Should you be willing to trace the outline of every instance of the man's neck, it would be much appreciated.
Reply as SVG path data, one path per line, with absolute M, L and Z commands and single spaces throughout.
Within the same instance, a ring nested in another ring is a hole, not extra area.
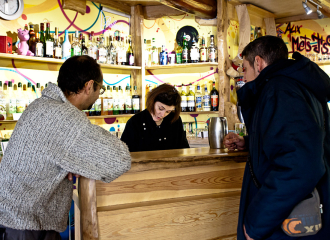
M 82 111 L 83 109 L 84 111 L 84 107 L 81 104 L 81 102 L 80 97 L 76 94 L 73 94 L 69 95 L 65 95 L 65 96 L 71 104 L 78 108 L 78 109 Z

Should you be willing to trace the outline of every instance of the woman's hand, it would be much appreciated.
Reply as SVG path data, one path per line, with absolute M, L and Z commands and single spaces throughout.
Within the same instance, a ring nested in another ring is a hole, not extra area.
M 224 144 L 227 149 L 233 151 L 236 149 L 240 150 L 240 151 L 245 149 L 245 141 L 243 137 L 236 134 L 232 132 L 231 132 L 227 134 L 224 139 Z

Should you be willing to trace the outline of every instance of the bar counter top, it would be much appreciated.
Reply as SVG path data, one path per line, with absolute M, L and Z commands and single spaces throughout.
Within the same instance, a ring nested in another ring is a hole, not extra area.
M 158 151 L 136 152 L 131 153 L 132 161 L 132 166 L 130 172 L 137 172 L 150 170 L 179 168 L 196 166 L 200 166 L 211 165 L 221 162 L 229 161 L 240 162 L 246 162 L 248 151 L 229 151 L 226 149 L 211 149 L 208 147 L 203 147 L 201 148 L 188 148 L 184 149 L 164 150 Z

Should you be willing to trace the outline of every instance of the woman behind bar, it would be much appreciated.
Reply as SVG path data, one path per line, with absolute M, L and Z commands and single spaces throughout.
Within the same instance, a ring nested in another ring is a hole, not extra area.
M 174 149 L 189 148 L 189 146 L 183 127 L 182 121 L 180 116 L 180 111 L 181 97 L 177 90 L 172 86 L 168 84 L 162 84 L 148 93 L 146 105 L 146 109 L 129 119 L 122 135 L 121 140 L 126 143 L 130 151 L 130 152 Z

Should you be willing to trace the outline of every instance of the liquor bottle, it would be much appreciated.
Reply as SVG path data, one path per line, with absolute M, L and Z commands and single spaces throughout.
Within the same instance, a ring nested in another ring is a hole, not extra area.
M 45 55 L 45 43 L 44 28 L 44 23 L 40 23 L 40 41 L 41 41 L 43 45 L 43 49 L 44 51 L 42 55 L 43 58 Z
M 181 99 L 181 112 L 187 112 L 188 105 L 187 98 L 187 94 L 186 85 L 185 87 L 182 83 Z
M 130 86 L 128 85 L 126 86 L 125 95 L 125 112 L 123 113 L 127 114 L 131 114 L 132 112 L 132 97 L 130 91 Z
M 88 50 L 85 44 L 85 36 L 82 36 L 82 34 L 80 34 L 81 44 L 81 55 L 88 55 Z
M 203 96 L 201 92 L 201 89 L 199 84 L 197 84 L 197 88 L 195 96 L 196 102 L 196 109 L 197 113 L 198 111 L 202 111 L 202 104 Z
M 196 42 L 195 37 L 193 37 L 192 44 L 190 51 L 190 61 L 191 63 L 195 63 L 199 62 L 199 49 Z
M 13 113 L 16 113 L 16 97 L 13 90 L 12 82 L 10 80 L 8 83 L 6 98 L 6 115 L 8 120 L 13 120 Z
M 99 98 L 95 101 L 94 105 L 95 111 L 95 116 L 99 116 L 101 115 L 102 107 L 102 95 L 99 95 Z
M 27 86 L 26 93 L 26 107 L 31 104 L 33 100 L 34 102 L 34 97 L 32 91 L 32 86 L 30 82 L 29 81 Z
M 210 111 L 210 96 L 208 92 L 207 83 L 205 83 L 204 93 L 203 98 L 203 107 L 202 105 L 203 111 Z
M 52 58 L 53 58 L 54 50 L 54 39 L 51 37 L 50 32 L 50 23 L 48 23 L 50 22 L 46 23 L 46 27 L 45 44 L 45 57 Z
M 213 81 L 213 89 L 212 89 L 210 94 L 211 96 L 211 111 L 218 111 L 219 101 L 219 93 L 215 87 L 215 81 Z
M 109 86 L 107 86 L 108 96 L 108 113 L 106 114 L 111 115 L 113 115 L 114 103 L 113 95 L 111 89 L 111 87 Z
M 95 116 L 95 103 L 94 103 L 89 111 L 89 116 Z
M 118 115 L 119 113 L 119 106 L 118 93 L 115 86 L 113 86 L 113 92 L 112 92 L 114 105 L 113 106 L 113 115 Z
M 134 66 L 134 57 L 133 50 L 131 44 L 131 39 L 128 39 L 128 43 L 127 58 L 126 56 L 127 64 L 125 65 Z
M 68 30 L 65 30 L 65 35 L 64 40 L 62 44 L 62 59 L 66 60 L 67 59 L 71 57 L 71 46 L 68 35 Z
M 104 39 L 105 38 L 101 37 L 99 47 L 98 45 L 97 56 L 97 62 L 100 64 L 106 64 L 107 60 L 107 49 L 105 47 L 104 43 Z
M 153 47 L 152 45 L 151 56 L 151 64 L 154 65 L 158 65 L 159 63 L 159 57 L 158 50 L 156 46 L 156 43 L 155 38 L 152 38 L 152 43 Z
M 89 36 L 88 51 L 88 56 L 89 56 L 96 60 L 96 53 L 95 49 L 96 51 L 95 43 L 93 41 L 94 31 L 92 31 Z
M 179 42 L 177 42 L 177 46 L 178 45 L 176 49 L 176 62 L 177 64 L 181 64 L 182 62 L 182 50 L 181 43 Z
M 255 34 L 251 33 L 250 40 L 250 42 L 254 41 L 254 35 Z
M 183 40 L 183 44 L 182 57 L 182 63 L 188 63 L 188 51 L 189 53 L 188 45 L 186 40 L 186 36 L 184 32 Z
M 32 24 L 30 24 L 29 36 L 30 36 L 28 43 L 29 46 L 29 50 L 36 55 L 36 38 L 34 30 L 34 25 Z
M 24 112 L 26 106 L 25 99 L 23 95 L 22 87 L 22 83 L 20 82 L 19 81 L 18 85 L 16 97 L 16 112 L 19 113 L 23 113 L 23 110 Z
M 81 45 L 79 39 L 79 32 L 77 31 L 75 31 L 73 42 L 71 46 L 71 56 L 81 56 Z
M 214 43 L 214 35 L 211 35 L 210 38 L 210 45 L 208 50 L 209 54 L 209 62 L 215 62 L 216 60 L 216 51 Z
M 137 86 L 134 86 L 134 91 L 132 97 L 132 113 L 135 114 L 140 112 L 140 97 L 137 92 Z
M 119 37 L 117 37 L 117 39 L 119 38 L 119 40 L 117 40 L 117 55 L 116 57 L 118 66 L 119 65 L 124 65 L 123 62 L 124 61 L 123 54 L 123 42 L 121 42 L 121 38 Z
M 127 47 L 126 49 L 125 38 L 123 37 L 121 37 L 121 47 L 122 45 L 121 49 L 121 53 L 122 59 L 121 65 L 126 65 L 128 60 L 127 59 L 127 53 L 126 51 Z
M 35 85 L 32 85 L 31 92 L 32 102 L 36 99 L 38 98 Z
M 144 58 L 144 65 L 147 66 L 149 61 L 149 52 L 147 48 L 147 41 L 148 40 L 144 39 L 144 46 L 143 50 Z
M 58 35 L 58 29 L 59 28 L 55 27 L 55 31 L 54 44 L 54 58 L 58 59 L 62 59 L 62 47 L 59 40 Z
M 44 45 L 40 40 L 39 35 L 41 34 L 37 33 L 36 34 L 36 40 L 35 44 L 36 42 L 35 52 L 35 56 L 39 57 L 43 57 L 44 55 Z
M 159 57 L 160 65 L 167 65 L 168 60 L 167 59 L 167 52 L 165 50 L 165 45 L 162 45 L 161 52 L 159 53 Z
M 257 33 L 257 37 L 256 38 L 262 37 L 261 28 L 262 27 L 258 27 Z
M 40 83 L 37 83 L 36 94 L 37 92 L 37 97 L 40 98 L 41 96 L 41 88 Z
M 113 42 L 113 38 L 111 35 L 109 38 L 110 42 L 108 50 L 108 57 L 107 62 L 108 64 L 112 64 L 115 65 L 116 63 L 116 50 L 115 46 Z
M 202 46 L 199 51 L 200 59 L 201 62 L 207 62 L 207 48 L 205 46 L 205 38 L 203 34 L 202 41 Z
M 118 99 L 117 97 L 118 101 L 119 109 L 119 114 L 124 114 L 125 107 L 125 103 L 124 94 L 122 89 L 121 86 L 119 86 L 118 91 Z
M 189 88 L 189 93 L 187 95 L 187 107 L 188 105 L 187 111 L 190 112 L 195 112 L 195 95 L 193 89 L 194 88 L 193 85 L 190 85 Z
M 6 120 L 6 102 L 5 95 L 3 90 L 2 81 L 0 81 L 0 119 L 2 120 Z

